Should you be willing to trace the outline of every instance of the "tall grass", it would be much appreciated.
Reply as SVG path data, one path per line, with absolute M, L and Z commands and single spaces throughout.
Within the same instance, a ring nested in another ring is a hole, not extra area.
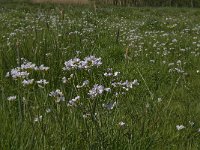
M 199 149 L 200 123 L 200 97 L 199 93 L 200 87 L 200 35 L 200 14 L 198 9 L 146 8 L 137 8 L 111 7 L 97 8 L 96 12 L 90 7 L 71 6 L 65 5 L 35 5 L 25 4 L 12 6 L 14 5 L 0 5 L 0 114 L 0 149 L 59 149 L 63 150 L 80 149 L 120 149 L 159 149 Z
M 57 3 L 72 4 L 87 4 L 90 2 L 87 0 L 32 0 L 32 2 L 37 3 L 44 3 L 48 2 L 53 3 Z

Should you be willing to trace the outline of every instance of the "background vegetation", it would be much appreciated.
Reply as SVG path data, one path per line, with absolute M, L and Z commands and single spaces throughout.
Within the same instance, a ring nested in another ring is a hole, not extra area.
M 95 2 L 98 4 L 106 4 L 125 6 L 137 6 L 142 7 L 146 6 L 159 7 L 200 7 L 200 0 L 0 0 L 0 2 L 46 2 L 63 3 L 74 3 L 85 4 L 89 2 Z
M 200 0 L 98 0 L 96 1 L 101 3 L 108 4 L 121 5 L 136 6 L 164 6 L 173 7 L 171 6 L 180 7 L 199 7 L 200 5 Z

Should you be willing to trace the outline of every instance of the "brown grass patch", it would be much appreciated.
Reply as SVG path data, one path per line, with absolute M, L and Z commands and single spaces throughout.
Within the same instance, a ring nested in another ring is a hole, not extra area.
M 88 4 L 89 2 L 89 0 L 32 0 L 32 2 L 37 3 L 56 3 L 71 4 Z

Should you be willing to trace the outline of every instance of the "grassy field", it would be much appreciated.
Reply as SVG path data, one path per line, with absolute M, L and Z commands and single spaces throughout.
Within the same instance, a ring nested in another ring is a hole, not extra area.
M 32 0 L 32 2 L 37 3 L 44 3 L 48 2 L 49 4 L 49 2 L 54 3 L 58 3 L 73 4 L 87 4 L 90 2 L 87 0 Z
M 54 149 L 58 150 L 85 149 L 108 149 L 112 150 L 117 149 L 132 149 L 181 150 L 200 150 L 200 15 L 200 10 L 183 8 L 141 8 L 119 7 L 98 7 L 96 11 L 86 6 L 80 6 L 12 4 L 1 4 L 0 9 L 0 111 L 0 150 L 41 149 Z

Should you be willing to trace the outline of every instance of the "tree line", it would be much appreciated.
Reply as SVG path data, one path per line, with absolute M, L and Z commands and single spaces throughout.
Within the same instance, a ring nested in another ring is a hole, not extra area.
M 200 0 L 96 0 L 97 3 L 104 4 L 120 5 L 133 6 L 155 6 L 172 7 L 200 7 Z

